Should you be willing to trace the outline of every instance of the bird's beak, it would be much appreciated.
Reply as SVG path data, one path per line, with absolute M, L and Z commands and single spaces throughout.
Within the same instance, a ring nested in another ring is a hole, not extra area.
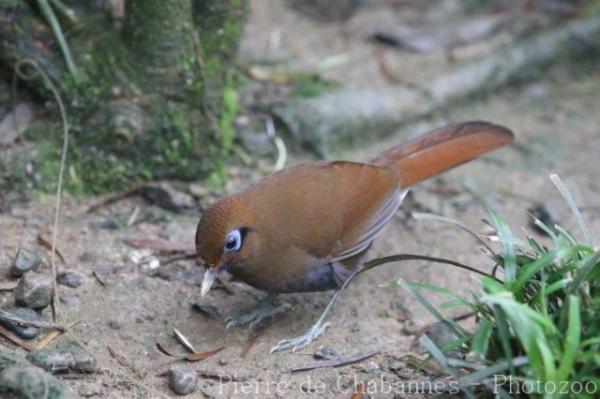
M 201 297 L 203 297 L 207 294 L 215 280 L 217 276 L 218 272 L 209 268 L 205 272 L 203 280 L 201 286 Z

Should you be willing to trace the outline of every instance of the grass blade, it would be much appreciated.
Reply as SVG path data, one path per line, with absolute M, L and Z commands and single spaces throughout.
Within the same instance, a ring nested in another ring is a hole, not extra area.
M 559 368 L 557 377 L 558 381 L 566 381 L 573 370 L 573 366 L 578 352 L 581 339 L 581 328 L 580 305 L 580 301 L 578 297 L 571 295 L 568 300 L 568 325 L 565 337 L 564 347 Z
M 488 250 L 491 254 L 495 254 L 494 250 L 487 244 L 485 240 L 467 226 L 460 222 L 451 218 L 431 213 L 413 212 L 412 215 L 416 220 L 428 220 L 426 219 L 447 223 L 458 227 L 473 237 Z
M 581 285 L 587 278 L 594 268 L 600 264 L 600 249 L 596 253 L 587 260 L 579 270 L 575 276 L 569 288 L 569 294 L 574 294 L 578 290 Z
M 471 346 L 471 352 L 479 359 L 484 359 L 487 352 L 488 351 L 489 341 L 493 331 L 494 324 L 491 320 L 487 319 L 483 319 L 480 324 L 479 328 L 474 334 Z
M 448 359 L 444 354 L 427 335 L 422 335 L 419 340 L 421 344 L 432 356 L 442 367 L 447 373 L 453 377 L 458 381 L 460 377 L 456 369 L 451 366 Z M 466 396 L 471 399 L 476 399 L 475 395 L 467 388 L 461 383 L 461 387 Z
M 463 379 L 465 384 L 474 384 L 479 382 L 488 377 L 502 373 L 509 369 L 511 365 L 515 367 L 520 367 L 528 364 L 529 360 L 528 360 L 527 356 L 519 356 L 521 357 L 516 357 L 509 360 L 501 361 L 493 365 L 481 370 L 479 370 L 470 374 Z
M 510 290 L 514 293 L 520 293 L 525 285 L 529 282 L 535 274 L 554 263 L 567 257 L 572 256 L 581 251 L 586 251 L 589 247 L 579 246 L 572 246 L 558 251 L 554 251 L 546 254 L 535 261 L 528 264 L 520 269 L 517 277 L 510 285 Z
M 488 211 L 492 219 L 492 222 L 496 230 L 502 246 L 502 256 L 503 260 L 505 281 L 509 282 L 515 279 L 517 271 L 516 255 L 514 245 L 515 240 L 509 227 L 499 215 L 494 211 L 488 208 Z
M 489 274 L 474 268 L 449 259 L 413 254 L 398 254 L 394 255 L 373 259 L 364 263 L 360 273 L 364 272 L 370 269 L 384 264 L 401 261 L 414 260 L 421 260 L 451 265 L 462 269 L 488 277 L 498 281 L 498 279 Z
M 468 333 L 459 325 L 454 321 L 446 318 L 426 299 L 405 280 L 398 280 L 398 284 L 412 296 L 425 308 L 434 316 L 441 322 L 448 326 L 458 337 L 469 338 Z
M 554 174 L 550 174 L 550 178 L 555 185 L 558 190 L 565 200 L 572 213 L 576 220 L 581 230 L 586 244 L 590 245 L 592 244 L 591 235 L 589 229 L 588 229 L 572 195 L 558 175 Z

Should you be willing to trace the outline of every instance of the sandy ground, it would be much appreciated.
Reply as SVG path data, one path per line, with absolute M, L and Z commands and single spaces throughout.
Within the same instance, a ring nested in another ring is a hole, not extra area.
M 264 295 L 242 284 L 233 282 L 234 296 L 219 288 L 201 300 L 198 289 L 203 272 L 188 261 L 179 261 L 153 271 L 130 260 L 134 250 L 123 241 L 127 239 L 158 237 L 191 244 L 200 212 L 167 213 L 133 197 L 86 215 L 85 210 L 94 199 L 77 199 L 66 196 L 64 202 L 58 246 L 67 261 L 59 267 L 84 273 L 86 284 L 76 289 L 59 286 L 62 320 L 79 322 L 72 330 L 97 359 L 99 373 L 63 381 L 77 394 L 105 398 L 146 398 L 174 396 L 160 372 L 167 369 L 169 358 L 155 348 L 157 342 L 175 354 L 183 351 L 172 335 L 173 327 L 183 332 L 200 352 L 224 347 L 220 353 L 190 367 L 226 375 L 250 375 L 249 383 L 225 383 L 201 377 L 198 390 L 188 397 L 350 397 L 355 382 L 396 383 L 432 378 L 415 372 L 408 366 L 406 355 L 420 352 L 413 346 L 415 330 L 432 322 L 432 318 L 401 289 L 386 287 L 386 282 L 402 279 L 438 285 L 464 292 L 479 289 L 475 276 L 437 264 L 410 262 L 385 266 L 360 276 L 346 291 L 329 319 L 331 325 L 327 334 L 299 353 L 269 353 L 269 349 L 281 339 L 297 336 L 316 320 L 330 293 L 286 295 L 280 299 L 294 304 L 291 310 L 268 325 L 248 350 L 253 333 L 242 327 L 226 331 L 223 320 L 205 317 L 191 309 L 191 304 L 198 301 L 216 306 L 223 316 L 249 307 Z M 486 270 L 490 263 L 473 240 L 453 228 L 436 223 L 409 219 L 410 210 L 426 210 L 455 218 L 481 232 L 488 231 L 480 220 L 487 216 L 474 197 L 479 196 L 503 215 L 517 233 L 528 228 L 527 209 L 540 201 L 555 209 L 561 224 L 578 233 L 576 225 L 547 175 L 558 172 L 572 191 L 595 237 L 600 231 L 600 188 L 595 167 L 600 151 L 599 129 L 600 123 L 600 74 L 583 74 L 577 69 L 561 66 L 537 83 L 516 89 L 509 89 L 487 99 L 472 100 L 441 117 L 406 129 L 387 140 L 361 150 L 340 151 L 339 159 L 364 160 L 409 136 L 450 120 L 485 119 L 505 125 L 516 131 L 516 144 L 416 187 L 412 198 L 376 241 L 369 258 L 403 252 L 451 258 Z M 378 7 L 367 9 L 342 26 L 321 25 L 302 19 L 274 2 L 257 2 L 243 47 L 249 50 L 268 39 L 268 30 L 260 23 L 281 26 L 281 45 L 300 54 L 305 67 L 314 67 L 319 59 L 358 46 L 350 56 L 365 60 L 372 56 L 354 26 L 363 26 L 360 18 L 392 18 Z M 6 272 L 19 245 L 35 250 L 45 257 L 42 272 L 48 273 L 49 253 L 35 242 L 40 231 L 48 236 L 53 204 L 51 196 L 41 196 L 27 203 L 15 205 L 9 212 L 0 214 L 0 279 L 8 279 Z M 282 370 L 314 361 L 311 354 L 322 345 L 346 356 L 376 350 L 379 354 L 355 365 L 290 374 Z M 338 76 L 354 85 L 367 80 L 383 85 L 376 67 L 369 69 L 366 61 L 342 68 Z M 138 206 L 141 210 L 139 220 L 128 228 L 124 223 Z M 234 175 L 234 188 L 240 188 L 249 182 L 247 174 Z M 120 364 L 109 354 L 108 346 L 125 358 L 131 367 Z M 294 28 L 308 31 L 302 43 L 290 34 Z M 0 338 L 1 350 L 13 350 L 13 345 Z M 10 302 L 10 293 L 0 292 L 1 303 Z M 93 276 L 94 272 L 106 282 L 105 287 Z M 324 37 L 325 43 L 316 43 L 318 37 Z M 427 294 L 435 303 L 440 299 Z

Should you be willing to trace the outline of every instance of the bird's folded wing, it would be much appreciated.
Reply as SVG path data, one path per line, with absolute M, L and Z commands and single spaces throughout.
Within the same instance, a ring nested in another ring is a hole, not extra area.
M 398 183 L 399 177 L 389 169 L 366 164 L 361 164 L 342 162 L 335 162 L 333 167 L 337 169 L 338 187 L 338 207 L 341 217 L 341 233 L 331 255 L 331 262 L 335 262 L 349 258 L 365 250 L 390 220 L 400 205 L 406 193 L 402 192 Z

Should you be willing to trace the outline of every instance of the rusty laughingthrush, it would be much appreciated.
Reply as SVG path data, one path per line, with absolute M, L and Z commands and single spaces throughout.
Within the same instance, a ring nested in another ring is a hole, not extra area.
M 514 134 L 506 128 L 486 122 L 474 121 L 447 125 L 392 148 L 370 163 L 342 161 L 319 161 L 291 167 L 267 176 L 238 193 L 219 200 L 206 211 L 199 222 L 196 234 L 198 262 L 206 268 L 200 295 L 205 296 L 219 273 L 225 271 L 255 288 L 272 293 L 285 293 L 336 290 L 332 299 L 317 322 L 303 336 L 279 342 L 272 350 L 299 349 L 306 346 L 323 332 L 328 325 L 322 321 L 346 284 L 362 267 L 361 259 L 373 241 L 395 214 L 407 192 L 408 187 L 511 142 Z M 262 305 L 248 315 L 229 319 L 228 326 L 248 323 L 252 326 L 286 308 Z

